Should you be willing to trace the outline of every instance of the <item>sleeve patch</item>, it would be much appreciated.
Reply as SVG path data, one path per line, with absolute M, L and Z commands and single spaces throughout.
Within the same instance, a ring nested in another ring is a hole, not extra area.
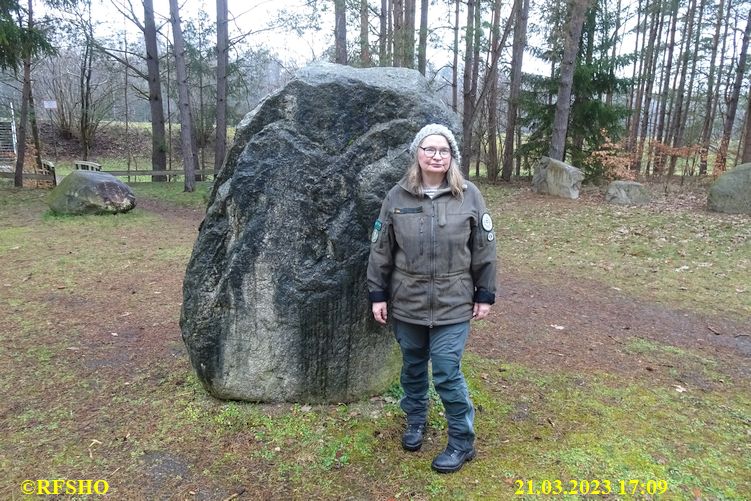
M 481 221 L 481 225 L 484 231 L 490 232 L 493 228 L 493 224 L 491 216 L 487 213 L 486 213 L 482 215 Z

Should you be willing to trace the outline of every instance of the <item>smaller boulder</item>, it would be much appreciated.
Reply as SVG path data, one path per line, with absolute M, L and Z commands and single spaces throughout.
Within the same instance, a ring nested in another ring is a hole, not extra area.
M 649 192 L 643 184 L 633 181 L 616 180 L 610 183 L 607 190 L 605 197 L 606 202 L 623 205 L 639 205 L 648 203 L 651 198 Z
M 579 169 L 563 162 L 543 156 L 536 164 L 534 170 L 534 174 L 532 182 L 534 191 L 538 193 L 547 194 L 564 198 L 577 199 L 581 188 L 581 184 L 584 177 L 583 172 Z
M 130 188 L 124 183 L 111 174 L 93 171 L 73 171 L 62 180 L 59 184 L 50 194 L 48 200 L 48 204 L 53 213 L 72 215 L 95 214 L 111 214 L 127 212 L 136 206 L 135 196 Z
M 709 210 L 717 212 L 740 214 L 751 214 L 751 163 L 746 163 L 738 166 L 734 169 L 723 174 L 714 182 L 709 191 L 707 204 Z

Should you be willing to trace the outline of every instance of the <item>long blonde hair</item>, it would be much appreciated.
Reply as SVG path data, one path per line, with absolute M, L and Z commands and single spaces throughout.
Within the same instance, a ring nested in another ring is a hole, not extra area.
M 406 188 L 415 195 L 424 196 L 422 172 L 416 155 L 407 170 L 404 177 L 404 183 Z M 463 196 L 465 181 L 464 177 L 455 158 L 452 156 L 450 164 L 445 176 L 448 185 L 451 190 L 453 196 L 461 200 Z

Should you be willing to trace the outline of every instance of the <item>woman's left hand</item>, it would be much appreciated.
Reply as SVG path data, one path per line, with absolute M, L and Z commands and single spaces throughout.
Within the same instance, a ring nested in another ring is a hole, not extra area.
M 473 320 L 479 320 L 487 317 L 490 311 L 491 305 L 486 303 L 474 303 L 473 316 Z

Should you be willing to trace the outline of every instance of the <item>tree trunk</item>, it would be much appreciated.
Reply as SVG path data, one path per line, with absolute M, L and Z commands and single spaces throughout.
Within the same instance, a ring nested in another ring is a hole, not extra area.
M 597 22 L 597 6 L 586 12 L 583 24 L 582 33 L 579 40 L 579 54 L 578 59 L 583 61 L 583 66 L 588 67 L 592 67 L 595 43 L 594 39 Z M 579 131 L 575 131 L 571 136 L 571 147 L 573 152 L 582 152 L 585 138 L 583 132 Z M 584 97 L 580 96 L 576 89 L 572 87 L 572 110 L 578 110 L 589 97 Z
M 741 163 L 746 163 L 751 162 L 751 87 L 749 90 L 749 94 L 747 98 L 747 104 L 745 122 L 745 128 L 744 135 L 743 148 L 741 160 Z
M 426 75 L 426 53 L 427 45 L 428 23 L 428 16 L 429 0 L 421 0 L 419 40 L 418 51 L 418 70 L 422 75 Z
M 693 0 L 694 10 L 690 9 L 689 25 L 684 36 L 687 40 L 686 52 L 684 56 L 684 67 L 682 68 L 681 83 L 678 88 L 678 99 L 675 107 L 676 111 L 676 116 L 673 139 L 673 148 L 681 148 L 684 144 L 684 136 L 690 105 L 696 69 L 698 49 L 704 10 L 705 6 L 705 0 L 702 0 L 698 8 L 698 19 L 695 24 L 699 28 L 694 31 L 694 15 L 693 11 L 696 10 L 696 0 Z M 672 177 L 675 171 L 677 163 L 677 156 L 673 155 L 670 160 L 669 177 Z M 691 61 L 691 70 L 688 85 L 685 84 L 689 63 L 689 58 Z M 694 38 L 693 50 L 689 51 L 689 44 L 688 40 L 692 37 Z
M 17 152 L 14 181 L 14 187 L 23 187 L 23 170 L 25 159 L 29 109 L 29 98 L 31 91 L 30 66 L 31 68 L 30 56 L 26 56 L 23 64 L 24 72 L 23 80 L 22 99 L 19 116 L 17 139 Z
M 714 87 L 719 84 L 719 78 L 715 81 L 716 61 L 723 18 L 725 20 L 724 11 L 724 0 L 720 0 L 716 18 L 715 29 L 711 49 L 709 73 L 707 79 L 707 94 L 703 126 L 701 136 L 701 144 L 699 174 L 704 176 L 707 171 L 708 157 L 708 153 L 710 145 L 712 126 L 714 120 L 715 104 L 717 101 L 718 92 Z
M 80 63 L 79 82 L 79 91 L 81 107 L 81 114 L 79 122 L 80 140 L 83 159 L 88 161 L 92 142 L 91 119 L 91 95 L 92 91 L 91 87 L 93 52 L 93 48 L 87 33 L 86 42 L 83 51 L 83 56 Z
M 517 118 L 521 85 L 523 56 L 526 43 L 526 36 L 528 16 L 530 4 L 530 0 L 517 0 L 514 12 L 515 20 L 514 36 L 512 52 L 511 71 L 507 117 L 504 141 L 503 155 L 502 180 L 510 182 L 513 168 L 514 148 L 514 138 L 517 125 Z
M 472 69 L 473 63 L 472 59 L 473 55 L 474 25 L 474 10 L 476 6 L 475 0 L 468 0 L 467 5 L 468 10 L 467 15 L 467 25 L 465 41 L 465 56 L 463 78 L 463 136 L 461 150 L 461 170 L 465 177 L 468 177 L 471 152 L 471 140 L 473 109 L 473 102 L 471 97 Z
M 176 78 L 179 100 L 179 110 L 181 125 L 181 146 L 185 175 L 184 192 L 192 192 L 195 188 L 195 172 L 197 168 L 197 159 L 195 153 L 195 139 L 192 127 L 193 122 L 190 103 L 189 88 L 185 58 L 185 48 L 179 12 L 178 0 L 169 0 L 172 27 L 174 42 L 174 51 Z
M 124 54 L 125 64 L 123 78 L 124 76 L 123 89 L 124 111 L 125 133 L 125 142 L 127 153 L 126 165 L 128 173 L 131 169 L 131 165 L 133 156 L 131 144 L 130 129 L 129 95 L 129 77 L 130 69 L 127 50 L 128 45 L 127 38 L 127 33 L 124 29 L 123 34 L 123 40 Z M 127 182 L 131 181 L 130 176 L 128 176 Z
M 394 32 L 394 23 L 393 12 L 394 6 L 393 4 L 394 0 L 387 0 L 387 42 L 386 46 L 387 58 L 387 63 L 383 66 L 395 66 L 394 59 L 394 49 L 396 42 Z
M 498 94 L 498 68 L 497 64 L 491 64 L 488 73 L 489 86 L 490 88 L 487 100 L 488 112 L 488 135 L 487 176 L 490 181 L 494 182 L 497 180 L 499 159 L 498 156 L 498 122 L 497 111 L 499 99 Z M 501 0 L 494 0 L 493 16 L 491 34 L 492 39 L 490 49 L 493 54 L 497 53 L 500 42 L 500 20 Z
M 388 66 L 387 49 L 388 44 L 387 41 L 387 27 L 388 9 L 389 11 L 387 0 L 381 0 L 381 7 L 379 19 L 379 66 Z
M 627 134 L 626 150 L 635 156 L 636 143 L 638 132 L 639 117 L 641 112 L 641 106 L 643 86 L 642 72 L 644 65 L 644 58 L 638 55 L 643 54 L 646 44 L 648 24 L 647 20 L 649 16 L 646 13 L 651 4 L 650 0 L 645 0 L 646 4 L 642 10 L 642 0 L 639 0 L 637 11 L 636 42 L 634 52 L 634 64 L 632 76 L 633 85 L 629 94 L 629 109 L 632 110 L 627 120 Z M 638 44 L 640 31 L 642 12 L 645 12 L 643 24 L 642 44 L 641 51 Z
M 640 87 L 639 104 L 641 116 L 634 117 L 638 121 L 635 125 L 636 145 L 633 155 L 631 169 L 638 174 L 641 170 L 641 164 L 644 151 L 644 144 L 647 136 L 649 119 L 651 112 L 652 90 L 657 59 L 655 52 L 655 46 L 657 35 L 660 30 L 662 15 L 659 2 L 653 9 L 649 40 L 647 44 L 647 53 L 644 66 L 644 73 L 639 77 L 642 83 Z
M 663 66 L 662 81 L 662 87 L 658 104 L 658 119 L 655 134 L 656 143 L 662 143 L 666 136 L 665 131 L 666 118 L 670 85 L 670 76 L 672 72 L 672 65 L 675 43 L 675 38 L 677 27 L 678 11 L 678 4 L 673 4 L 674 10 L 670 12 L 672 16 L 669 31 L 669 42 L 665 49 L 666 53 L 666 61 Z M 655 155 L 653 171 L 657 175 L 661 174 L 665 157 L 659 153 Z M 650 152 L 653 147 L 650 146 Z
M 404 36 L 404 48 L 403 65 L 408 68 L 414 68 L 415 64 L 415 37 L 416 15 L 416 0 L 405 0 L 404 23 L 403 38 Z
M 223 164 L 226 153 L 227 139 L 227 77 L 229 54 L 228 15 L 228 0 L 216 0 L 217 26 L 217 49 L 216 92 L 216 132 L 214 162 L 214 172 L 217 173 Z
M 637 18 L 636 27 L 634 28 L 635 34 L 634 52 L 633 55 L 634 60 L 631 81 L 637 83 L 637 74 L 641 73 L 636 69 L 641 67 L 642 61 L 638 56 L 639 52 L 639 36 L 641 32 L 641 26 L 642 4 L 643 0 L 638 0 L 637 13 L 636 11 Z M 626 147 L 627 151 L 632 151 L 634 145 L 631 134 L 634 123 L 635 109 L 635 101 L 637 85 L 631 84 L 628 99 L 628 109 L 633 110 L 626 120 L 626 138 L 627 136 Z M 642 39 L 646 38 L 646 21 L 644 24 L 644 35 Z M 647 0 L 647 5 L 649 5 L 649 0 Z
M 749 41 L 751 34 L 751 10 L 749 10 L 737 67 L 735 80 L 730 94 L 726 100 L 727 106 L 727 111 L 723 129 L 723 133 L 713 169 L 713 174 L 718 175 L 726 170 L 727 154 L 730 139 L 735 119 L 739 97 L 745 70 Z
M 456 0 L 455 5 L 455 20 L 453 28 L 454 33 L 453 50 L 452 82 L 452 108 L 454 112 L 458 112 L 458 66 L 459 44 L 459 31 L 460 9 L 460 0 Z
M 572 0 L 569 4 L 569 17 L 565 30 L 564 49 L 560 72 L 560 79 L 556 104 L 556 109 L 553 124 L 551 142 L 548 155 L 552 159 L 563 161 L 565 153 L 565 142 L 571 103 L 570 104 L 574 72 L 585 14 L 593 0 Z
M 404 45 L 405 41 L 404 30 L 404 0 L 392 0 L 393 34 L 393 66 L 400 67 L 404 66 L 403 55 L 404 57 Z
M 334 0 L 335 26 L 335 63 L 346 65 L 347 61 L 346 27 L 346 4 L 345 0 Z
M 148 75 L 149 98 L 152 132 L 152 170 L 166 170 L 167 165 L 166 156 L 167 146 L 165 136 L 165 121 L 162 101 L 161 78 L 159 67 L 159 58 L 157 40 L 157 34 L 153 6 L 153 0 L 143 0 L 144 12 L 144 39 L 146 51 L 146 59 Z M 166 181 L 168 177 L 161 175 L 152 176 L 152 181 Z
M 25 159 L 29 109 L 29 103 L 31 99 L 31 47 L 24 47 L 25 54 L 23 56 L 23 78 L 22 97 L 17 138 L 17 155 L 14 176 L 14 187 L 23 187 L 23 170 Z M 33 18 L 33 9 L 32 0 L 28 0 L 28 19 L 27 24 L 29 32 L 33 29 L 34 25 Z
M 35 163 L 37 172 L 41 173 L 43 168 L 42 161 L 42 148 L 35 109 L 33 88 L 30 88 L 29 97 L 29 124 L 31 129 L 33 142 L 35 149 Z M 57 183 L 53 182 L 53 186 Z
M 611 39 L 614 41 L 618 40 L 621 27 L 622 4 L 622 0 L 617 0 L 617 4 L 615 14 L 616 17 L 615 22 L 614 32 Z M 613 43 L 609 64 L 609 70 L 611 78 L 615 75 L 616 69 L 615 65 L 616 61 L 618 47 L 618 43 Z M 605 101 L 605 105 L 612 106 L 613 90 L 609 89 L 606 94 Z M 638 28 L 636 31 L 638 38 Z
M 368 0 L 361 0 L 360 5 L 360 62 L 362 67 L 370 67 L 372 63 L 371 59 L 369 41 L 369 27 L 368 4 Z

